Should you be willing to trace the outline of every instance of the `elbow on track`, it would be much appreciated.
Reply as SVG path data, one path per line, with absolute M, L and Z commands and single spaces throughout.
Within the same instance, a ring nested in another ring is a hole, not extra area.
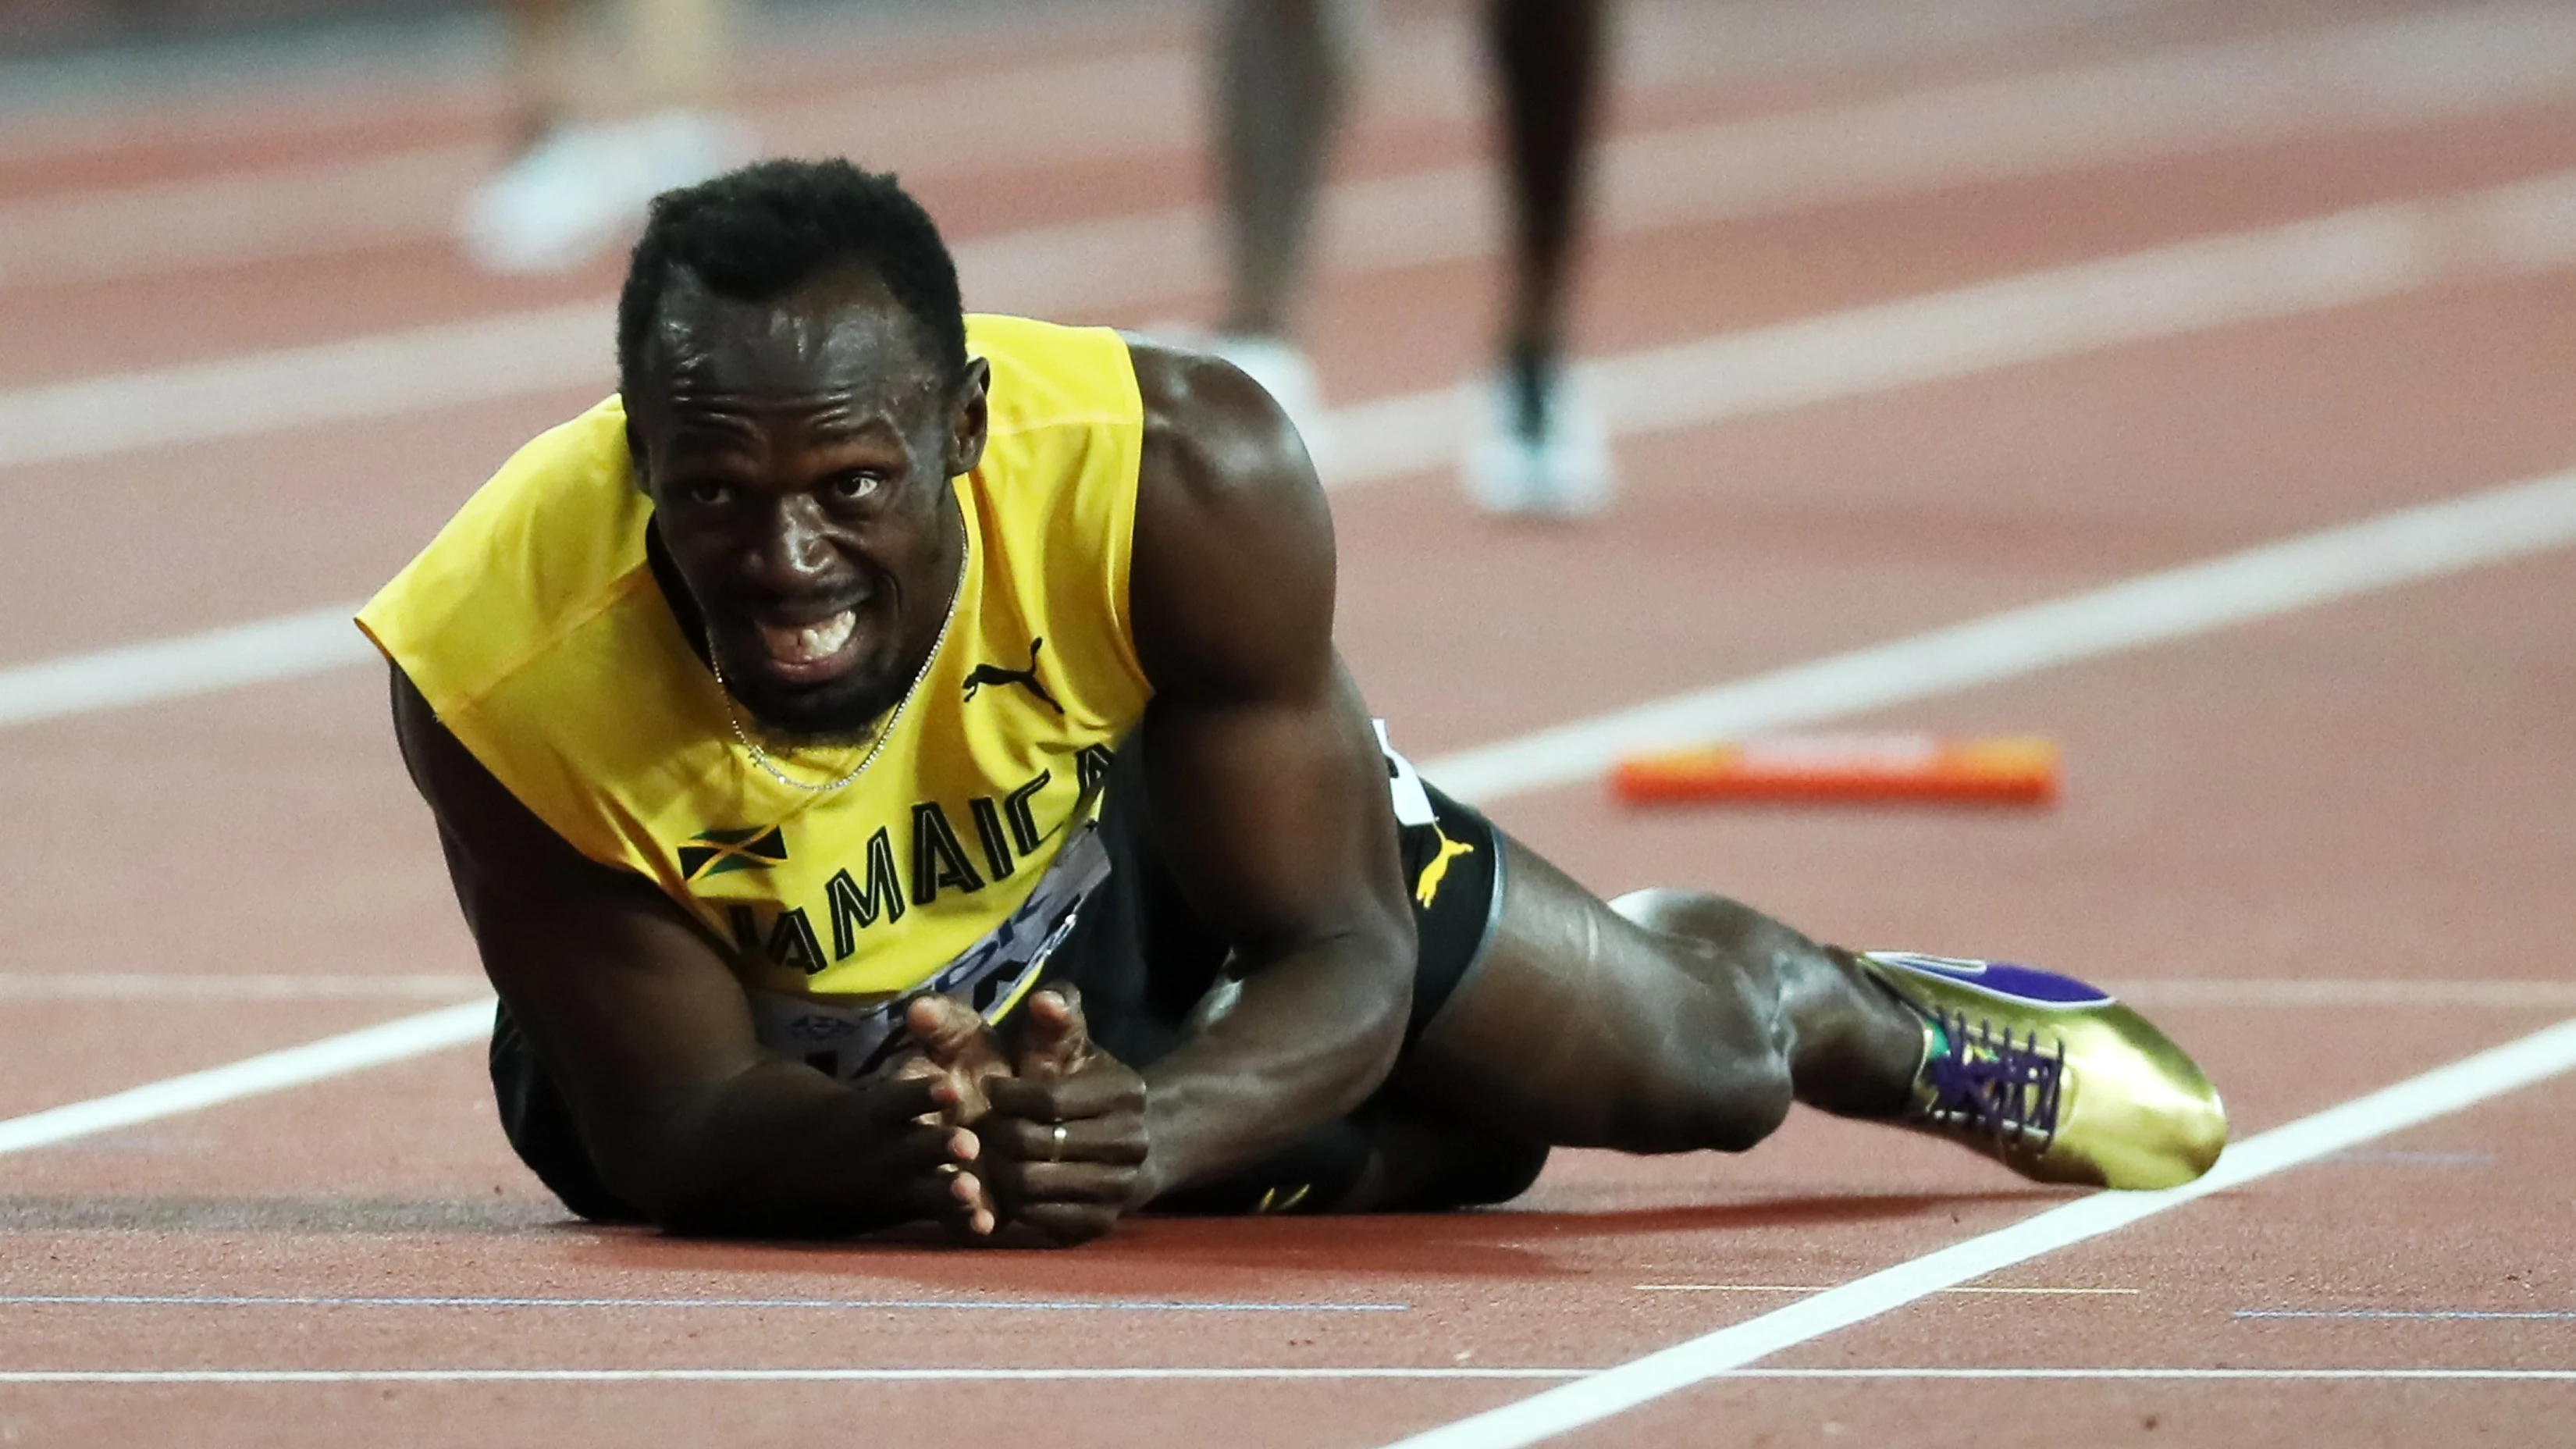
M 660 1184 L 632 1199 L 645 1220 L 666 1234 L 679 1237 L 721 1239 L 820 1239 L 844 1237 L 886 1224 L 854 1222 L 811 1205 L 779 1201 L 743 1173 L 684 1178 Z
M 624 1160 L 611 1160 L 603 1153 L 598 1167 L 605 1182 L 646 1222 L 666 1232 L 687 1236 L 740 1236 L 737 1196 L 719 1176 L 670 1159 L 668 1154 L 621 1155 Z
M 753 1164 L 729 1143 L 679 1131 L 667 1122 L 655 1131 L 608 1151 L 594 1150 L 594 1160 L 604 1182 L 647 1223 L 669 1234 L 694 1237 L 755 1237 L 787 1235 L 761 1187 Z

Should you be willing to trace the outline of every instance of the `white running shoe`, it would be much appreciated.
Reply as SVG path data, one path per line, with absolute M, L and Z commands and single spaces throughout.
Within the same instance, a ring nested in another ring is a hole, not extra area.
M 1485 511 L 1499 515 L 1572 518 L 1599 513 L 1609 502 L 1613 486 L 1612 460 L 1604 426 L 1564 370 L 1551 373 L 1540 390 L 1534 418 L 1523 405 L 1518 381 L 1508 372 L 1486 384 L 1462 469 L 1470 494 Z
M 563 127 L 488 181 L 472 197 L 457 223 L 461 239 L 474 261 L 491 272 L 510 274 L 561 271 L 588 260 L 635 231 L 655 194 L 707 179 L 749 159 L 755 151 L 746 128 L 727 118 L 688 110 L 668 110 L 625 123 Z
M 1204 342 L 1204 350 L 1227 361 L 1255 381 L 1277 402 L 1307 447 L 1310 457 L 1320 462 L 1329 442 L 1329 426 L 1317 376 L 1304 350 L 1283 338 L 1269 335 L 1223 334 Z

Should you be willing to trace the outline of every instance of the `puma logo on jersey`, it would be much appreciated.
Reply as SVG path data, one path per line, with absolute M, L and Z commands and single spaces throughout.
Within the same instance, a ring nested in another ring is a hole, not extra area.
M 1006 686 L 1016 685 L 1024 688 L 1060 715 L 1064 712 L 1062 707 L 1047 691 L 1037 678 L 1037 658 L 1044 642 L 1041 636 L 1033 639 L 1030 646 L 1030 664 L 1026 670 L 1008 670 L 991 663 L 978 664 L 965 680 L 963 698 L 970 700 L 974 698 L 979 688 L 985 685 Z
M 779 826 L 738 829 L 710 829 L 692 837 L 695 843 L 678 847 L 675 855 L 684 879 L 692 881 L 736 871 L 763 869 L 788 860 L 788 852 Z
M 1433 828 L 1439 842 L 1439 853 L 1420 871 L 1416 886 L 1416 898 L 1421 908 L 1430 908 L 1454 858 L 1475 852 L 1473 846 L 1452 841 L 1435 824 Z

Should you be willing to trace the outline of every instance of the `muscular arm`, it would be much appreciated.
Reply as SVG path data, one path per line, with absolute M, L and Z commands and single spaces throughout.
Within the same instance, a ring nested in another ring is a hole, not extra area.
M 1135 355 L 1146 415 L 1131 582 L 1131 615 L 1140 657 L 1155 691 L 1144 718 L 1149 804 L 1171 868 L 1194 908 L 1232 942 L 1245 987 L 1233 1010 L 1146 1071 L 1149 1151 L 1140 1198 L 1253 1164 L 1358 1103 L 1382 1081 L 1401 1046 L 1416 956 L 1383 760 L 1360 696 L 1331 647 L 1335 559 L 1329 517 L 1307 456 L 1266 394 L 1224 365 L 1139 344 Z
M 488 975 L 566 1095 L 604 1182 L 625 1201 L 661 1225 L 682 1230 L 787 1234 L 847 1233 L 964 1211 L 956 1180 L 937 1175 L 939 1164 L 972 1156 L 973 1135 L 913 1123 L 936 1105 L 934 1083 L 882 1081 L 854 1089 L 757 1044 L 746 999 L 719 956 L 676 905 L 646 880 L 589 862 L 541 823 L 454 739 L 407 677 L 395 670 L 392 695 L 397 734 L 414 780 L 436 815 L 450 873 Z

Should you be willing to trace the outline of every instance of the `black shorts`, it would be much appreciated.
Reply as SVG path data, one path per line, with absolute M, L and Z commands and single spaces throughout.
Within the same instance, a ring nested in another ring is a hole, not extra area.
M 1139 776 L 1141 752 L 1131 740 L 1110 768 L 1100 828 L 1113 865 L 1109 876 L 1083 905 L 1074 928 L 1045 965 L 1042 980 L 1078 986 L 1093 1037 L 1108 1052 L 1133 1066 L 1148 1066 L 1181 1042 L 1191 1012 L 1228 974 L 1230 947 L 1186 904 L 1153 831 Z M 1391 755 L 1390 775 L 1399 815 L 1404 876 L 1413 897 L 1419 949 L 1407 1047 L 1482 958 L 1492 934 L 1502 898 L 1501 839 L 1483 815 L 1422 784 Z M 517 1154 L 574 1212 L 599 1222 L 639 1219 L 601 1183 L 562 1097 L 504 1006 L 498 1013 L 489 1062 L 502 1124 Z M 1158 1205 L 1183 1211 L 1225 1213 L 1328 1205 L 1366 1166 L 1371 1122 L 1384 1105 L 1374 1098 L 1346 1119 L 1328 1124 L 1275 1160 L 1238 1177 L 1169 1196 Z
M 1069 982 L 1079 988 L 1094 1039 L 1114 1057 L 1142 1068 L 1177 1046 L 1188 1015 L 1228 972 L 1231 955 L 1227 942 L 1195 914 L 1183 896 L 1143 802 L 1140 751 L 1131 742 L 1112 764 L 1100 829 L 1113 866 L 1109 877 L 1083 906 L 1073 931 L 1046 964 L 1041 982 Z M 1399 827 L 1404 877 L 1413 895 L 1418 948 L 1408 1047 L 1484 954 L 1501 901 L 1499 848 L 1495 830 L 1481 814 L 1424 785 L 1411 813 L 1428 803 L 1433 820 Z

